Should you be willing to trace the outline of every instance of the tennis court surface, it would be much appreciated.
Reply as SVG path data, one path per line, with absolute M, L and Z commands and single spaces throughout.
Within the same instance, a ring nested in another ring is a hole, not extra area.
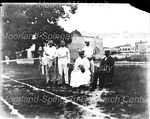
M 96 118 L 105 119 L 142 119 L 140 118 L 148 119 L 148 111 L 147 100 L 148 98 L 146 92 L 147 86 L 146 79 L 147 67 L 129 66 L 127 67 L 123 66 L 119 67 L 115 66 L 115 74 L 113 79 L 114 83 L 113 87 L 109 89 L 104 89 L 100 91 L 96 90 L 91 93 L 88 88 L 73 89 L 70 87 L 65 86 L 60 84 L 60 85 L 45 84 L 45 75 L 41 75 L 41 74 L 38 70 L 38 63 L 32 64 L 18 64 L 15 62 L 11 62 L 3 67 L 3 72 L 1 76 L 2 80 L 2 94 L 1 96 L 2 106 L 1 106 L 4 111 L 4 116 L 8 118 L 37 118 L 35 119 L 42 118 L 56 118 L 60 119 L 81 118 L 85 119 L 90 118 L 98 119 Z

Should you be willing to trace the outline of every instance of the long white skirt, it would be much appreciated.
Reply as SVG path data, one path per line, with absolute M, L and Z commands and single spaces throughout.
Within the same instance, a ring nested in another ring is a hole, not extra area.
M 83 73 L 79 70 L 74 71 L 74 69 L 71 74 L 71 78 L 70 85 L 73 87 L 78 87 L 82 85 L 86 85 L 90 83 L 90 81 L 91 75 L 90 77 L 91 72 L 88 70 L 87 70 Z
M 48 57 L 49 56 L 44 56 L 43 58 L 42 56 L 42 61 L 44 65 L 48 65 L 50 68 L 52 65 L 53 61 L 54 60 Z

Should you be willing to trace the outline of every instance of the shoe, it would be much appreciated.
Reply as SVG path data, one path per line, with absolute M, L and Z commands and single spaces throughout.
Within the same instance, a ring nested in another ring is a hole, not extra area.
M 72 87 L 68 84 L 63 85 L 67 88 L 71 88 Z
M 69 85 L 69 82 L 66 82 L 63 84 L 68 85 Z
M 97 89 L 100 91 L 104 89 L 102 88 Z
M 94 89 L 96 88 L 91 88 L 90 90 L 91 92 L 96 90 Z

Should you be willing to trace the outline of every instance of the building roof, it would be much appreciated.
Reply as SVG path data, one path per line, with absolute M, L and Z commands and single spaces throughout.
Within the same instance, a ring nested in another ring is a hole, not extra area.
M 109 48 L 111 47 L 103 47 L 103 49 Z
M 113 48 L 118 48 L 122 47 L 131 46 L 130 44 L 126 44 L 124 45 L 120 45 Z
M 139 42 L 135 42 L 135 44 L 147 43 L 149 43 L 147 41 L 143 42 L 141 41 Z
M 100 38 L 92 36 L 82 36 L 84 35 L 80 36 L 76 36 L 75 34 L 75 37 L 80 37 L 87 38 L 91 38 L 103 40 L 104 39 Z

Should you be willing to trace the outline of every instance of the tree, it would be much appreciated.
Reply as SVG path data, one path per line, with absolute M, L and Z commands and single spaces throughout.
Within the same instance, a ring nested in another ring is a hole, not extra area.
M 70 33 L 73 37 L 73 35 L 82 36 L 82 34 L 77 30 L 73 31 Z
M 39 46 L 43 46 L 44 43 L 49 42 L 47 41 L 51 39 L 57 44 L 61 41 L 59 40 L 64 40 L 67 44 L 72 42 L 70 34 L 58 25 L 58 21 L 60 17 L 64 19 L 70 19 L 69 14 L 65 12 L 64 7 L 65 6 L 69 7 L 70 9 L 70 13 L 74 14 L 77 9 L 77 5 L 75 4 L 50 4 L 42 3 L 40 4 L 6 4 L 4 5 L 3 14 L 3 26 L 4 30 L 3 39 L 3 48 L 6 50 L 16 52 L 14 51 L 19 51 L 24 50 L 28 48 L 33 44 L 37 45 L 36 46 L 35 51 L 35 57 L 37 57 L 38 56 L 37 51 L 39 47 Z M 33 35 L 36 35 L 36 39 L 32 39 Z

